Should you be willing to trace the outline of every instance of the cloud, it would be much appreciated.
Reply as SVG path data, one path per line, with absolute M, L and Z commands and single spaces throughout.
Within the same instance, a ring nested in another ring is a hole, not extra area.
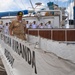
M 61 1 L 61 2 L 67 2 L 68 0 L 58 0 L 58 1 Z M 57 1 L 57 0 L 56 0 Z
M 60 2 L 58 1 L 62 2 L 66 2 L 70 0 L 49 0 L 54 2 L 56 1 Z
M 0 0 L 0 11 L 4 11 L 4 10 L 8 9 L 8 8 L 12 2 L 12 0 L 7 0 L 5 3 L 5 0 Z
M 29 0 L 0 0 L 0 12 L 5 11 L 11 11 L 24 10 L 30 8 L 32 8 L 30 3 Z M 40 0 L 42 1 L 38 0 L 31 0 L 33 5 L 34 5 L 35 8 L 35 3 L 40 2 L 46 5 L 48 4 L 46 3 L 50 1 L 48 0 L 49 1 L 45 0 Z M 58 0 L 59 3 L 61 4 L 63 2 L 69 1 L 67 0 Z M 55 2 L 56 1 L 57 2 L 57 0 L 49 0 Z M 41 9 L 43 7 L 41 6 L 40 6 Z M 38 8 L 39 8 L 39 7 L 38 7 Z
M 27 8 L 25 6 L 27 5 L 23 2 L 21 2 L 25 0 L 0 0 L 0 12 L 9 11 L 14 11 L 21 10 L 25 10 Z
M 69 13 L 69 19 L 73 19 L 73 10 L 74 2 L 70 3 L 70 4 L 67 9 L 66 11 Z

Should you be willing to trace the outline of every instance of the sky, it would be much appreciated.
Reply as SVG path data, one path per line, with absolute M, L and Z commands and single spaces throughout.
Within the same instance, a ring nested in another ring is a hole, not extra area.
M 0 12 L 12 11 L 16 11 L 28 9 L 32 8 L 30 3 L 29 0 L 0 0 Z M 71 15 L 74 13 L 70 11 L 72 11 L 72 9 L 70 10 L 71 7 L 73 7 L 73 0 L 31 0 L 34 7 L 36 7 L 35 3 L 40 2 L 44 5 L 42 6 L 47 6 L 47 2 L 51 1 L 52 3 L 52 1 L 56 4 L 57 4 L 61 7 L 66 7 L 68 12 L 70 13 L 70 19 L 71 17 L 72 19 Z M 70 4 L 70 2 L 71 2 L 71 3 Z

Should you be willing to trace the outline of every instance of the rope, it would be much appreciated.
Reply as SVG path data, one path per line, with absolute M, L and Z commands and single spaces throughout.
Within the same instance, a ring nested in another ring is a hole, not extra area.
M 23 0 L 21 0 L 21 2 L 25 8 Z
M 34 11 L 35 11 L 34 7 L 31 0 L 29 0 L 30 3 Z
M 20 5 L 19 6 L 18 2 L 15 1 L 17 0 L 13 0 L 13 1 L 18 8 L 22 9 Z

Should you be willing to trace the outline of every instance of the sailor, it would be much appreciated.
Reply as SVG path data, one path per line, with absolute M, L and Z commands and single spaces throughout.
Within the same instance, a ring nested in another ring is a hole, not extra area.
M 20 11 L 17 13 L 17 17 L 15 21 L 14 19 L 9 27 L 10 35 L 15 36 L 20 39 L 25 40 L 26 40 L 25 31 L 26 30 L 25 21 L 24 23 L 22 19 L 23 13 L 24 12 Z
M 11 24 L 11 22 L 9 22 L 9 27 Z
M 33 20 L 32 29 L 36 29 L 37 27 L 36 21 L 34 21 Z
M 40 23 L 39 28 L 42 28 L 40 29 L 44 28 L 43 23 Z
M 32 22 L 30 22 L 30 24 L 29 28 L 32 28 Z
M 46 25 L 45 23 L 44 28 L 47 28 L 47 24 Z
M 29 21 L 26 21 L 26 28 L 30 28 L 30 26 Z
M 9 34 L 9 26 L 7 22 L 4 27 L 4 32 L 5 34 Z
M 53 28 L 51 24 L 51 21 L 48 21 L 47 26 L 47 28 Z

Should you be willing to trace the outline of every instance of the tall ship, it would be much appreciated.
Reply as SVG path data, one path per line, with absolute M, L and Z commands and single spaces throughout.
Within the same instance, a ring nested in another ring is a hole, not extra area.
M 27 26 L 26 35 L 27 40 L 26 41 L 18 38 L 14 36 L 10 36 L 9 34 L 5 34 L 3 30 L 0 30 L 0 75 L 75 75 L 75 4 L 74 2 L 74 7 L 72 8 L 74 11 L 74 17 L 73 19 L 69 19 L 69 15 L 71 17 L 68 12 L 67 12 L 65 7 L 59 7 L 57 3 L 56 5 L 54 2 L 49 1 L 47 4 L 47 6 L 45 6 L 38 8 L 43 4 L 39 2 L 35 3 L 36 5 L 34 8 L 32 1 L 30 0 L 29 1 L 32 7 L 32 9 L 28 10 L 22 10 L 23 14 L 24 12 L 23 20 L 29 23 L 29 25 L 33 23 L 35 21 L 37 25 L 37 27 L 32 28 L 31 26 Z M 16 18 L 16 13 L 19 11 L 11 11 L 7 12 L 0 12 L 0 25 L 2 24 L 9 23 Z M 50 22 L 51 26 L 46 25 Z

